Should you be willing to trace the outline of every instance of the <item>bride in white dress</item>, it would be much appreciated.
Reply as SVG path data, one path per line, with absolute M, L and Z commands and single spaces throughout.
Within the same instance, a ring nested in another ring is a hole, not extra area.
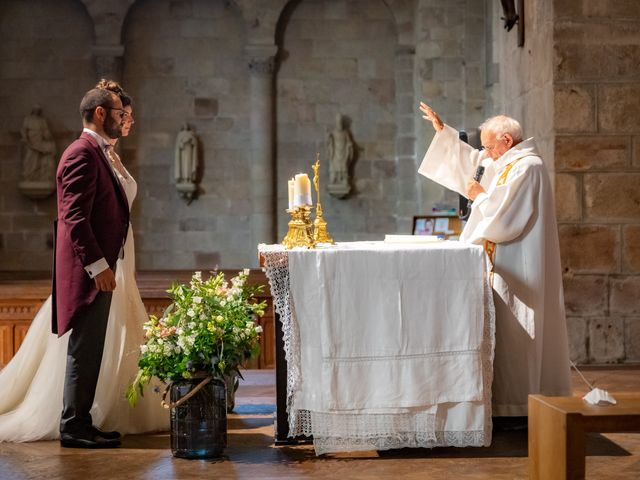
M 118 259 L 115 276 L 117 286 L 113 293 L 99 378 L 94 402 L 91 412 L 94 424 L 104 430 L 117 430 L 124 434 L 169 430 L 169 412 L 160 406 L 160 397 L 149 390 L 147 396 L 140 398 L 135 408 L 130 407 L 125 396 L 126 389 L 136 376 L 139 347 L 144 339 L 143 324 L 147 319 L 147 314 L 139 293 L 135 278 L 134 240 L 131 225 L 124 248 L 125 252 L 124 258 Z M 36 315 L 19 350 L 7 366 L 0 371 L 0 441 L 23 442 L 59 438 L 59 433 L 69 333 L 60 338 L 51 333 L 51 297 L 49 297 Z M 130 209 L 137 191 L 137 184 L 116 156 L 114 170 L 126 193 Z M 133 123 L 132 108 L 130 104 L 124 107 L 126 114 L 123 125 L 123 136 L 127 136 Z

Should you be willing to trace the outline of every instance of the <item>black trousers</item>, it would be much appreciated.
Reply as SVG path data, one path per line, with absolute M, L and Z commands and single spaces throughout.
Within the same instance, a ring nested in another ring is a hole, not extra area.
M 92 420 L 90 412 L 94 399 L 102 358 L 106 331 L 112 295 L 112 292 L 106 292 L 100 291 L 94 301 L 76 321 L 69 338 L 63 400 L 63 408 L 60 426 L 60 433 L 79 434 L 88 434 L 92 426 Z

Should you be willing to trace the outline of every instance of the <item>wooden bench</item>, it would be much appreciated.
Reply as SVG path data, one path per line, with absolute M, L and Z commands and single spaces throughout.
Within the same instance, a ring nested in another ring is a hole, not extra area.
M 616 405 L 598 406 L 588 404 L 580 397 L 551 397 L 540 395 L 528 395 L 528 438 L 529 460 L 529 478 L 536 480 L 585 479 L 585 437 L 588 432 L 606 433 L 619 432 L 640 432 L 640 393 L 611 393 L 617 401 Z

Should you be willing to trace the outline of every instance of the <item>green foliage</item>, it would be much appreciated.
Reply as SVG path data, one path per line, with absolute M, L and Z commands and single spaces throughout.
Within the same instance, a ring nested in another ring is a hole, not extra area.
M 239 373 L 239 366 L 246 360 L 259 354 L 259 335 L 263 328 L 256 324 L 256 319 L 264 314 L 266 302 L 255 303 L 255 295 L 263 290 L 264 286 L 246 285 L 249 269 L 245 269 L 227 283 L 222 272 L 214 273 L 206 280 L 202 280 L 201 272 L 195 272 L 189 284 L 174 284 L 168 291 L 173 301 L 160 318 L 152 315 L 144 325 L 147 341 L 140 347 L 139 370 L 136 378 L 126 392 L 130 405 L 135 405 L 138 394 L 142 395 L 144 387 L 154 376 L 166 383 L 193 376 L 197 372 L 202 372 L 221 379 L 233 372 Z

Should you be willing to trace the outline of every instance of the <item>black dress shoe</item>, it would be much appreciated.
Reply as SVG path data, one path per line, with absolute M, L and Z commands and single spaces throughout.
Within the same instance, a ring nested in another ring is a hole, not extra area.
M 106 439 L 119 439 L 122 437 L 121 436 L 120 432 L 116 431 L 103 431 L 99 429 L 96 427 L 92 427 L 91 430 L 94 435 L 98 435 Z
M 69 448 L 114 448 L 120 446 L 120 439 L 108 439 L 93 433 L 86 435 L 63 433 L 61 433 L 60 442 L 62 447 Z

